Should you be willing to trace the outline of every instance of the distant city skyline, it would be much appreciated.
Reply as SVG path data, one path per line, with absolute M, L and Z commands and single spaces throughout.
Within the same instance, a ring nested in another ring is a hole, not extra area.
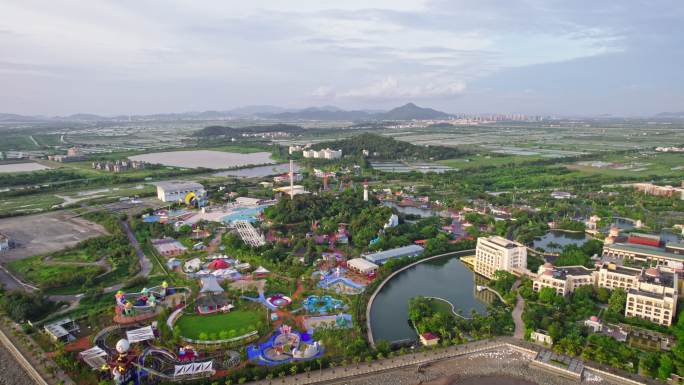
M 386 110 L 409 102 L 451 113 L 488 113 L 579 116 L 649 116 L 664 111 L 684 112 L 684 4 L 680 1 L 619 1 L 463 0 L 301 1 L 197 2 L 67 1 L 51 2 L 30 0 L 4 3 L 0 15 L 0 112 L 30 115 L 64 115 L 86 113 L 106 115 L 163 113 L 214 110 L 222 111 L 250 105 L 270 105 L 292 108 L 332 105 L 345 109 Z

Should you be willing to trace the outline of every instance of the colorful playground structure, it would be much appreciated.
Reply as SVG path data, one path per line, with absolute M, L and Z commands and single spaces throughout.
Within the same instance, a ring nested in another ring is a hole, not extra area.
M 116 301 L 114 321 L 120 324 L 135 323 L 154 317 L 158 312 L 158 305 L 162 303 L 168 306 L 173 306 L 182 303 L 186 302 L 186 296 L 189 291 L 187 288 L 170 288 L 165 280 L 161 285 L 150 288 L 143 288 L 140 292 L 134 293 L 125 293 L 120 290 L 115 294 L 115 301 Z
M 281 308 L 287 306 L 291 303 L 292 303 L 292 299 L 289 297 L 284 295 L 284 294 L 279 293 L 269 296 L 266 300 L 267 302 L 274 307 L 279 308 Z
M 259 365 L 273 366 L 296 361 L 303 361 L 312 360 L 322 356 L 324 350 L 320 343 L 312 340 L 310 333 L 301 333 L 286 325 L 282 325 L 267 342 L 256 345 L 251 345 L 247 347 L 247 356 L 249 360 Z
M 320 272 L 320 279 L 318 286 L 324 289 L 333 290 L 337 293 L 352 295 L 359 294 L 365 290 L 365 285 L 355 282 L 346 276 L 347 270 L 339 266 L 327 273 Z

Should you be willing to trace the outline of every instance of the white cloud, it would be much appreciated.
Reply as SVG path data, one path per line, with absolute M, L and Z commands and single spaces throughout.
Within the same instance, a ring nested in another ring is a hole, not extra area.
M 384 101 L 389 100 L 413 100 L 443 98 L 451 98 L 460 95 L 465 91 L 466 87 L 464 83 L 459 81 L 442 83 L 429 82 L 421 84 L 400 83 L 395 77 L 389 76 L 385 78 L 362 87 L 352 89 L 338 93 L 339 98 L 370 100 Z

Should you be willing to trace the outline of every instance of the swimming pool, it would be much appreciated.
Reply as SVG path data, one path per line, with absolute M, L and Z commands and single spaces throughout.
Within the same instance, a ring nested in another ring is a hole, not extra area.
M 253 207 L 237 208 L 233 209 L 231 213 L 227 215 L 222 218 L 222 222 L 226 223 L 230 223 L 234 221 L 242 220 L 252 222 L 256 221 L 258 216 L 262 213 L 265 208 L 270 205 L 262 205 L 260 206 Z

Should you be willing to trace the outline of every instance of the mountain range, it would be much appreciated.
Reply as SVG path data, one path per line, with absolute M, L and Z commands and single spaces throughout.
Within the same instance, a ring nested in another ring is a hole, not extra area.
M 65 116 L 31 116 L 0 113 L 0 122 L 75 122 L 142 121 L 163 120 L 167 121 L 184 120 L 221 120 L 247 118 L 253 118 L 275 120 L 340 120 L 363 121 L 410 120 L 425 120 L 450 118 L 450 114 L 429 108 L 420 107 L 412 103 L 408 103 L 402 106 L 387 111 L 367 110 L 345 110 L 332 106 L 312 107 L 301 109 L 287 109 L 275 106 L 264 105 L 243 107 L 230 110 L 174 113 L 165 113 L 145 115 L 133 115 L 105 116 L 81 113 Z

